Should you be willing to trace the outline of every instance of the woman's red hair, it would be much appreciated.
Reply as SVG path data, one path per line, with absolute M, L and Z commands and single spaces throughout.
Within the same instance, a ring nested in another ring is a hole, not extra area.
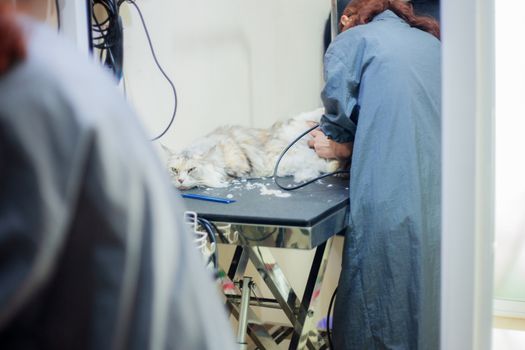
M 0 75 L 4 73 L 17 63 L 26 57 L 26 49 L 25 40 L 22 29 L 20 27 L 16 22 L 14 9 L 6 5 L 0 5 Z
M 440 29 L 439 24 L 434 18 L 426 16 L 416 16 L 413 10 L 412 5 L 402 0 L 352 0 L 347 6 L 342 14 L 350 18 L 350 22 L 345 26 L 341 24 L 341 31 L 344 31 L 358 25 L 369 23 L 377 15 L 386 10 L 391 10 L 411 26 L 427 32 L 439 39 L 440 37 Z

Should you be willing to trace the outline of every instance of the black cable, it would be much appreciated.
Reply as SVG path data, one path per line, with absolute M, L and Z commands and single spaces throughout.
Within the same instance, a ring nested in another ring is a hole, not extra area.
M 218 228 L 213 222 L 209 221 L 208 221 L 210 224 L 212 226 L 219 236 L 220 240 L 221 238 L 222 243 L 227 244 L 229 243 L 228 239 L 224 236 L 223 232 L 219 229 Z
M 55 0 L 55 7 L 57 19 L 57 29 L 60 30 L 61 28 L 60 10 L 59 5 L 59 0 Z
M 219 267 L 219 263 L 218 248 L 214 230 L 211 223 L 207 220 L 202 218 L 197 218 L 198 223 L 205 229 L 210 240 L 210 242 L 214 244 L 215 250 L 210 258 L 212 259 L 215 270 L 217 271 Z
M 144 30 L 152 56 L 157 67 L 172 89 L 174 98 L 174 103 L 173 112 L 170 120 L 161 133 L 152 139 L 152 142 L 163 137 L 172 126 L 176 116 L 178 105 L 178 97 L 176 87 L 163 68 L 160 64 L 153 46 L 151 37 L 141 10 L 134 0 L 89 0 L 88 4 L 92 14 L 90 49 L 94 48 L 99 50 L 99 58 L 114 74 L 119 80 L 123 78 L 123 65 L 124 53 L 123 28 L 121 19 L 119 15 L 120 6 L 126 2 L 134 7 L 138 14 Z M 95 15 L 95 7 L 102 7 L 101 11 L 96 11 L 99 15 L 104 10 L 106 17 L 102 20 Z
M 212 228 L 210 224 L 206 219 L 198 218 L 198 222 L 205 230 L 206 231 L 211 244 L 215 244 L 215 248 L 217 243 L 213 228 Z M 216 251 L 212 254 L 214 265 L 216 268 L 218 265 L 218 261 Z
M 280 184 L 277 179 L 278 179 L 277 174 L 279 165 L 281 161 L 284 156 L 292 146 L 296 144 L 299 140 L 312 131 L 319 127 L 319 124 L 310 128 L 304 132 L 300 135 L 287 146 L 279 156 L 275 166 L 274 171 L 272 176 L 275 183 L 278 187 L 286 191 L 290 191 L 299 189 L 317 181 L 326 177 L 327 177 L 339 174 L 348 173 L 350 172 L 347 170 L 342 170 L 322 175 L 306 182 L 292 187 L 285 187 Z
M 89 0 L 89 4 L 88 8 L 91 14 L 91 48 L 99 49 L 99 58 L 114 74 L 118 79 L 122 79 L 123 69 L 123 57 L 124 53 L 123 42 L 123 33 L 122 23 L 119 14 L 119 9 L 117 0 Z M 103 11 L 105 16 L 101 22 L 99 17 Z M 95 11 L 95 7 L 100 10 Z
M 214 229 L 209 221 L 205 219 L 199 218 L 200 223 L 204 226 L 207 232 L 211 243 L 215 244 L 216 246 L 217 242 Z
M 213 243 L 214 250 L 212 254 L 209 259 L 208 264 L 211 260 L 213 262 L 214 270 L 217 271 L 219 266 L 218 259 L 217 243 L 215 239 L 215 235 L 213 230 L 209 224 L 205 224 L 204 226 L 209 238 L 211 242 L 212 245 Z
M 330 301 L 327 314 L 326 323 L 327 321 L 326 328 L 327 336 L 329 344 L 330 350 L 334 350 L 334 348 L 332 340 L 330 322 L 330 317 L 332 312 L 332 308 L 334 303 L 335 297 L 337 293 L 337 287 L 336 287 L 330 300 Z
M 99 49 L 99 59 L 104 62 L 104 54 L 109 57 L 110 61 L 106 61 L 105 63 L 112 68 L 115 66 L 114 57 L 110 49 L 115 45 L 108 38 L 109 29 L 107 32 L 103 29 L 103 25 L 107 25 L 108 19 L 100 23 L 95 16 L 93 18 L 95 22 L 96 26 L 93 30 L 99 35 L 93 38 L 95 40 L 99 42 L 93 45 L 95 48 Z
M 163 131 L 157 136 L 152 139 L 153 142 L 159 139 L 164 136 L 171 127 L 175 119 L 177 111 L 178 104 L 178 100 L 176 88 L 174 84 L 160 64 L 156 55 L 155 51 L 153 47 L 151 38 L 148 30 L 142 13 L 140 9 L 134 0 L 120 0 L 119 7 L 124 1 L 134 6 L 139 15 L 141 21 L 146 35 L 153 58 L 159 70 L 170 85 L 173 91 L 174 99 L 174 106 L 173 113 L 171 119 Z

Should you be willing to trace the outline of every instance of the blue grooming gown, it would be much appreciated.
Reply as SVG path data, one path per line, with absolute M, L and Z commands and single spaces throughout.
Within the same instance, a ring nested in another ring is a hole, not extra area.
M 354 142 L 350 186 L 350 221 L 343 252 L 343 263 L 334 312 L 334 340 L 336 349 L 439 349 L 440 236 L 440 164 L 441 130 L 440 105 L 441 96 L 440 41 L 426 32 L 411 27 L 389 10 L 377 15 L 369 24 L 355 27 L 339 35 L 331 45 L 325 57 L 325 73 L 326 85 L 322 95 L 327 114 L 321 120 L 321 129 L 336 142 Z

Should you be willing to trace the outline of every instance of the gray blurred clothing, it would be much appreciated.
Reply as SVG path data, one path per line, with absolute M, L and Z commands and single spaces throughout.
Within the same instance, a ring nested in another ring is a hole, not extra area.
M 234 349 L 233 336 L 216 288 L 182 223 L 183 209 L 167 176 L 139 123 L 110 78 L 96 65 L 59 40 L 52 31 L 23 19 L 29 42 L 28 59 L 0 78 L 0 349 Z
M 425 32 L 411 27 L 388 9 L 374 18 L 372 22 L 352 28 L 339 35 L 329 48 L 325 57 L 325 75 L 326 83 L 322 96 L 326 111 L 321 121 L 321 127 L 325 134 L 339 142 L 353 142 L 350 188 L 350 220 L 343 253 L 343 263 L 334 312 L 334 337 L 336 349 L 439 349 L 440 234 L 441 154 L 441 57 L 439 40 Z

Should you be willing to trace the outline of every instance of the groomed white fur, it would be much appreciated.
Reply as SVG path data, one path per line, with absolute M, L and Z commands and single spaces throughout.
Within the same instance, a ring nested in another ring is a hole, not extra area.
M 195 140 L 191 145 L 180 152 L 174 152 L 163 146 L 168 155 L 167 164 L 175 186 L 181 189 L 187 189 L 199 186 L 216 187 L 226 187 L 232 178 L 254 178 L 272 176 L 278 156 L 293 140 L 310 127 L 309 122 L 319 122 L 324 110 L 318 109 L 313 111 L 301 114 L 285 121 L 276 123 L 268 129 L 258 129 L 239 126 L 230 126 L 220 127 L 204 137 Z M 318 157 L 314 151 L 308 147 L 307 142 L 311 137 L 307 135 L 291 148 L 281 162 L 279 168 L 279 176 L 294 176 L 294 181 L 299 182 L 316 177 L 323 173 L 336 171 L 339 167 L 339 162 L 335 160 L 328 160 Z

